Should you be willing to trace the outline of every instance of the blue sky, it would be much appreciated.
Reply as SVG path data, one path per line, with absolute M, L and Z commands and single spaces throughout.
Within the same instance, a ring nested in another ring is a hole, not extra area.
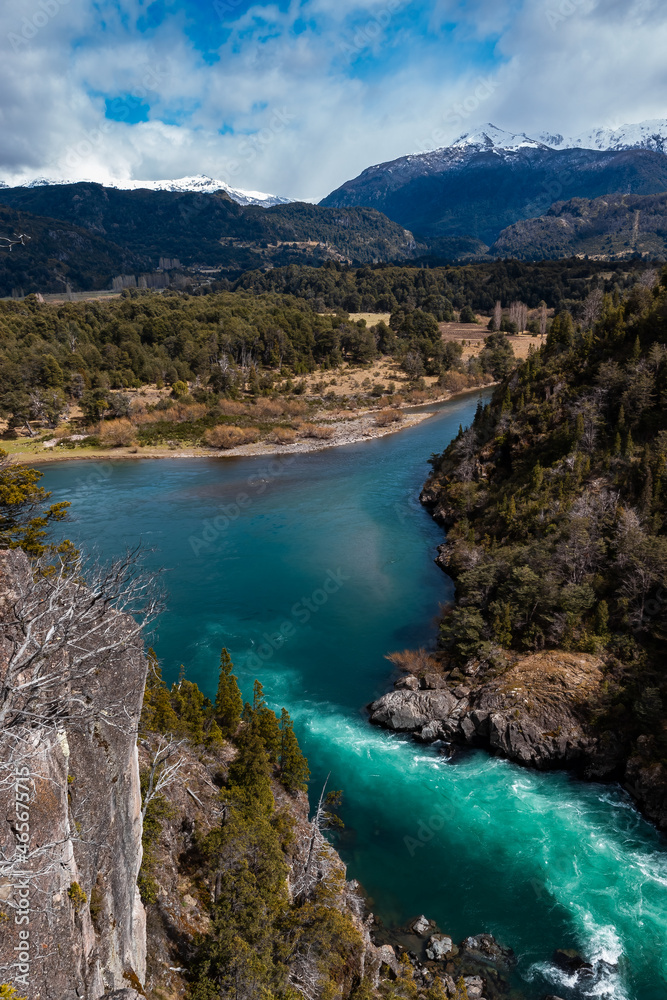
M 512 131 L 555 130 L 571 135 L 591 127 L 667 117 L 667 17 L 662 0 L 367 0 L 277 0 L 273 3 L 244 0 L 3 0 L 0 16 L 0 113 L 2 117 L 2 177 L 7 181 L 37 176 L 107 179 L 155 179 L 205 173 L 241 188 L 314 199 L 322 196 L 369 165 L 426 148 L 435 148 L 488 121 Z

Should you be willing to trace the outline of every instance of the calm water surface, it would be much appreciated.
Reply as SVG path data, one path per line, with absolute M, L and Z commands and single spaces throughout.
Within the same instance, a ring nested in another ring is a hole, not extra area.
M 43 482 L 57 500 L 71 499 L 73 520 L 66 533 L 77 542 L 108 557 L 141 540 L 149 548 L 148 565 L 167 567 L 168 611 L 159 622 L 155 642 L 167 679 L 176 678 L 180 665 L 209 694 L 214 694 L 220 647 L 229 647 L 246 697 L 258 676 L 272 706 L 289 708 L 313 772 L 312 795 L 331 771 L 331 786 L 344 789 L 346 831 L 339 844 L 352 876 L 363 882 L 375 912 L 389 925 L 424 912 L 456 939 L 483 931 L 493 933 L 519 955 L 518 983 L 532 999 L 551 992 L 567 1000 L 601 995 L 618 1000 L 663 1000 L 667 995 L 667 847 L 616 786 L 582 785 L 561 774 L 540 775 L 474 751 L 450 761 L 438 751 L 368 726 L 363 706 L 390 686 L 393 669 L 384 656 L 393 650 L 433 643 L 438 605 L 450 597 L 453 585 L 432 561 L 443 533 L 417 502 L 430 454 L 441 449 L 475 413 L 475 395 L 449 402 L 423 424 L 377 441 L 305 455 L 230 460 L 169 460 L 47 466 Z M 583 987 L 560 974 L 550 962 L 556 947 L 577 947 L 602 973 Z

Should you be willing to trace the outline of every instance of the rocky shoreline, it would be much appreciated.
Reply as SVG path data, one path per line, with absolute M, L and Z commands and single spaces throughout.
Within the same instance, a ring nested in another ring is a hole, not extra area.
M 515 654 L 496 646 L 488 656 L 470 661 L 463 667 L 455 666 L 441 653 L 429 657 L 414 671 L 397 678 L 393 690 L 369 705 L 370 722 L 396 731 L 410 733 L 421 742 L 445 741 L 449 744 L 482 748 L 522 765 L 544 770 L 568 769 L 584 780 L 618 781 L 631 796 L 640 811 L 662 831 L 667 831 L 667 766 L 651 757 L 650 737 L 640 737 L 635 748 L 629 748 L 615 731 L 602 729 L 596 724 L 595 715 L 604 685 L 609 678 L 609 666 L 601 658 L 588 654 L 551 650 L 528 655 Z M 451 524 L 447 511 L 438 506 L 436 493 L 428 482 L 420 498 L 438 522 L 447 527 Z M 449 570 L 446 542 L 439 547 L 436 562 L 445 571 Z

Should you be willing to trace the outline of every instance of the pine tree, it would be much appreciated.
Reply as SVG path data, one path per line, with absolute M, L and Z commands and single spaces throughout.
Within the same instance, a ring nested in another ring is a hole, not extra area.
M 223 737 L 229 738 L 235 734 L 239 725 L 243 708 L 243 703 L 236 676 L 232 674 L 233 664 L 227 649 L 223 647 L 220 660 L 218 688 L 215 703 L 215 719 Z
M 291 793 L 301 790 L 306 790 L 308 778 L 310 774 L 307 762 L 301 750 L 293 728 L 293 723 L 287 711 L 284 707 L 281 712 L 280 727 L 281 736 L 280 755 L 280 780 L 284 787 Z
M 163 679 L 160 665 L 155 651 L 150 647 L 147 654 L 148 668 L 140 726 L 140 730 L 164 733 L 175 733 L 179 727 L 179 720 L 172 705 L 170 693 Z
M 259 733 L 250 725 L 242 733 L 238 741 L 238 751 L 229 768 L 229 779 L 230 793 L 244 803 L 256 805 L 268 813 L 273 812 L 274 802 L 271 786 L 271 767 Z

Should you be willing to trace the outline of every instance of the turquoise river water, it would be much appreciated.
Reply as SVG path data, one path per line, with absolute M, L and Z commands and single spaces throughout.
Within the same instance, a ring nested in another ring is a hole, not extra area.
M 312 769 L 311 797 L 331 771 L 331 787 L 343 789 L 346 830 L 338 844 L 352 877 L 361 880 L 375 913 L 387 924 L 398 924 L 423 912 L 455 938 L 488 931 L 518 954 L 517 984 L 530 999 L 554 993 L 566 1000 L 600 996 L 621 1000 L 663 1000 L 667 995 L 667 843 L 639 816 L 619 787 L 580 783 L 563 774 L 537 774 L 475 750 L 448 758 L 441 747 L 427 747 L 369 726 L 363 707 L 390 687 L 393 675 L 387 652 L 434 642 L 437 607 L 452 594 L 452 584 L 432 561 L 443 532 L 417 502 L 431 452 L 439 451 L 475 413 L 475 395 L 448 402 L 422 424 L 379 440 L 304 455 L 221 460 L 185 459 L 106 463 L 75 462 L 45 467 L 44 485 L 73 506 L 67 536 L 107 558 L 141 539 L 148 548 L 147 564 L 167 568 L 168 611 L 158 623 L 154 642 L 168 679 L 176 678 L 180 665 L 209 694 L 214 693 L 220 647 L 228 646 L 246 696 L 258 676 L 273 707 L 288 707 Z M 550 963 L 558 947 L 574 947 L 596 964 L 598 975 L 582 984 L 567 978 Z

